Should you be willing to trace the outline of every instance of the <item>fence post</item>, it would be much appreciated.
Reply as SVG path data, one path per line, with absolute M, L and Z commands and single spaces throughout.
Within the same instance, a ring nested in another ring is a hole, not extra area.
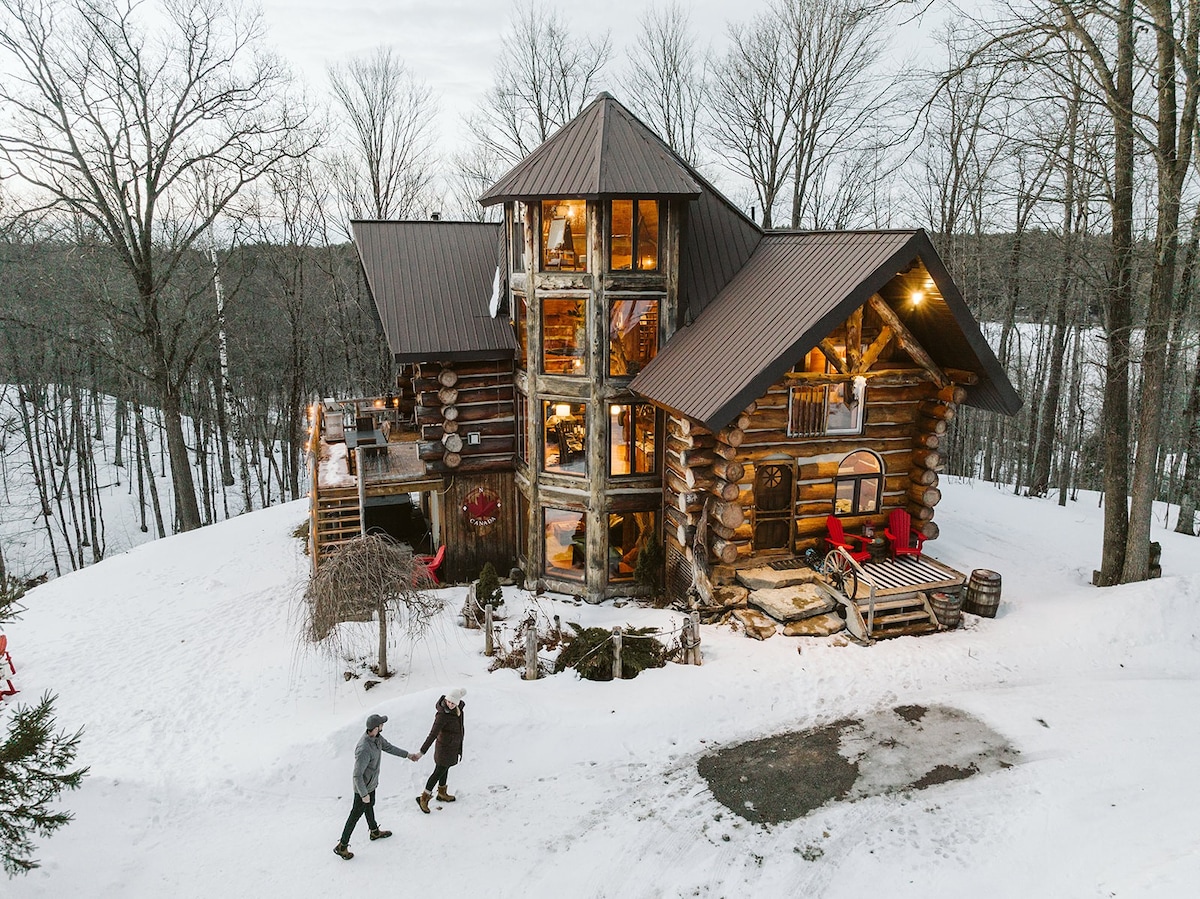
M 538 679 L 538 667 L 537 654 L 538 644 L 536 624 L 530 624 L 526 631 L 526 646 L 525 650 L 526 664 L 525 679 L 530 680 Z
M 613 680 L 622 679 L 622 631 L 620 626 L 613 627 L 612 641 L 613 639 Z
M 700 644 L 701 644 L 699 613 L 693 610 L 688 616 L 690 627 L 691 648 L 690 652 L 691 658 L 691 664 L 698 666 L 702 664 Z
M 490 657 L 494 656 L 493 627 L 493 605 L 489 602 L 484 608 L 485 618 L 484 624 L 485 632 L 485 656 Z
M 561 623 L 560 616 L 556 614 L 553 617 L 553 624 L 552 637 L 555 642 L 561 641 Z

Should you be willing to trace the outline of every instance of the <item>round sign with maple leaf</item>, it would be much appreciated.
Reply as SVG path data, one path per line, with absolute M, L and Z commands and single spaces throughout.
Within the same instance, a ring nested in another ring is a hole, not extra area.
M 499 517 L 501 504 L 499 496 L 492 490 L 482 487 L 477 487 L 468 494 L 462 505 L 463 514 L 469 524 L 478 528 L 484 528 L 496 523 Z

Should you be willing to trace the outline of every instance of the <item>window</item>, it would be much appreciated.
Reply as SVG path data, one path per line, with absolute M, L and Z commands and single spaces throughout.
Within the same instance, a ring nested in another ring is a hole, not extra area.
M 543 371 L 548 374 L 581 375 L 585 373 L 586 336 L 586 300 L 582 298 L 544 298 L 542 304 Z
M 614 271 L 656 271 L 659 267 L 660 218 L 658 200 L 612 200 L 610 208 L 610 269 Z
M 515 327 L 517 347 L 517 365 L 520 370 L 528 370 L 528 303 L 526 297 L 521 294 L 514 293 L 515 317 Z
M 655 472 L 656 417 L 653 405 L 642 403 L 610 404 L 609 461 L 609 475 L 614 476 L 649 474 Z
M 841 516 L 873 513 L 879 510 L 883 489 L 883 465 L 881 459 L 873 452 L 866 450 L 858 450 L 845 457 L 839 465 L 835 483 L 835 514 Z
M 543 508 L 543 547 L 544 571 L 546 575 L 583 582 L 585 573 L 586 547 L 586 512 L 551 508 Z
M 587 219 L 586 202 L 582 200 L 543 200 L 542 205 L 542 244 L 541 265 L 542 271 L 587 271 Z
M 515 202 L 512 207 L 511 246 L 512 272 L 525 272 L 525 258 L 526 232 L 525 217 L 525 204 L 521 202 Z
M 659 300 L 638 298 L 640 299 L 616 299 L 610 305 L 609 328 L 609 376 L 633 376 L 656 355 L 658 346 L 658 332 Z
M 543 471 L 579 475 L 586 475 L 586 404 L 563 401 L 543 401 L 544 442 L 543 453 Z
M 609 558 L 608 581 L 633 581 L 639 554 L 649 541 L 655 538 L 658 528 L 658 513 L 653 511 L 643 512 L 632 512 L 610 513 L 608 528 L 609 543 L 608 550 Z
M 524 393 L 517 391 L 516 396 L 515 419 L 517 456 L 523 462 L 529 463 L 529 436 L 527 406 L 528 398 Z
M 788 437 L 800 437 L 845 434 L 861 434 L 865 396 L 865 379 L 860 376 L 849 380 L 827 385 L 794 385 L 789 391 Z M 818 348 L 809 353 L 801 370 L 810 373 L 832 373 L 835 368 Z M 844 359 L 844 343 L 838 347 L 840 357 Z

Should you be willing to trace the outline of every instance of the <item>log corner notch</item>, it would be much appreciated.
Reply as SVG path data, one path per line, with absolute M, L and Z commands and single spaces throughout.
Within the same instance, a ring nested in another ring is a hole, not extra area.
M 939 532 L 938 525 L 933 520 L 935 507 L 942 497 L 938 485 L 938 472 L 942 470 L 943 454 L 938 450 L 949 424 L 955 416 L 957 407 L 967 396 L 963 387 L 950 383 L 919 404 L 914 438 L 912 458 L 913 466 L 909 473 L 910 485 L 906 494 L 907 510 L 913 519 L 914 527 L 930 540 L 937 539 Z
M 664 486 L 667 533 L 681 549 L 693 548 L 693 555 L 700 549 L 697 533 L 704 535 L 703 545 L 707 552 L 706 565 L 711 560 L 730 565 L 739 557 L 739 544 L 734 540 L 735 532 L 746 518 L 740 499 L 740 482 L 745 472 L 745 466 L 737 460 L 737 448 L 744 442 L 750 414 L 755 410 L 753 405 L 729 425 L 715 433 L 693 419 L 672 414 L 667 416 L 667 437 L 664 456 Z

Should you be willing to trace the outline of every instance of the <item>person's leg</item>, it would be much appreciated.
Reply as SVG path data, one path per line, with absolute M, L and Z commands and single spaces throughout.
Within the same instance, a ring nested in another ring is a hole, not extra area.
M 435 769 L 428 779 L 424 790 L 431 793 L 437 784 L 445 785 L 449 767 L 442 765 L 435 765 Z
M 376 791 L 372 790 L 369 795 L 369 803 L 364 804 L 364 811 L 368 826 L 371 831 L 375 831 L 379 830 L 375 815 L 375 803 Z
M 346 821 L 340 841 L 343 846 L 349 845 L 350 839 L 354 829 L 359 819 L 363 814 L 367 807 L 362 802 L 361 798 L 355 793 L 352 809 Z

